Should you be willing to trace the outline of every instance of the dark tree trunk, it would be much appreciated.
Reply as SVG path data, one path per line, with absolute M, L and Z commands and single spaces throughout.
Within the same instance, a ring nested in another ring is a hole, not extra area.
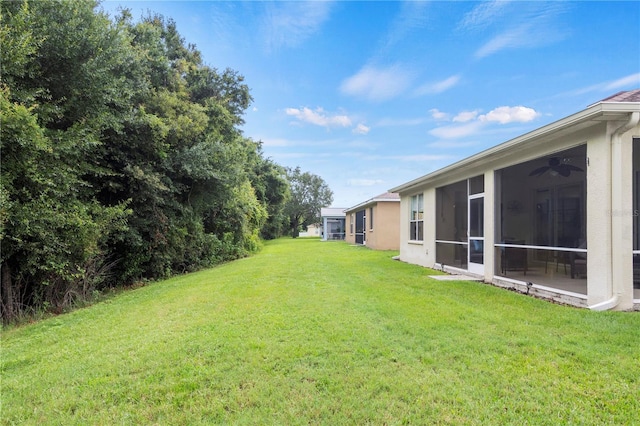
M 6 262 L 1 265 L 1 278 L 0 305 L 2 321 L 5 323 L 12 321 L 16 315 L 15 296 L 14 298 L 13 285 L 11 275 L 11 269 Z

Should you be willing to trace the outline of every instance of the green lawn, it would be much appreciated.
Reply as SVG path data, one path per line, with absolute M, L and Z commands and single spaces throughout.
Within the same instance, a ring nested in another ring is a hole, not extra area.
M 638 424 L 640 409 L 640 313 L 597 313 L 553 304 L 481 283 L 436 281 L 427 277 L 433 271 L 391 260 L 393 254 L 314 239 L 286 239 L 268 242 L 260 254 L 199 273 L 186 275 L 126 292 L 97 305 L 29 325 L 2 331 L 1 419 L 3 424 L 174 424 L 245 424 L 249 425 L 344 424 Z

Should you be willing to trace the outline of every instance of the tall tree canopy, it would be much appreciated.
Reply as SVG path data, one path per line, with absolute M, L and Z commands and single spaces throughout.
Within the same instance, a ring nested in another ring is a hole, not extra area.
M 305 225 L 316 223 L 320 220 L 320 212 L 322 207 L 330 205 L 333 201 L 333 193 L 327 184 L 320 176 L 307 172 L 302 172 L 299 167 L 287 169 L 287 174 L 290 185 L 290 190 L 291 194 L 285 208 L 288 219 L 289 230 L 293 237 L 297 237 L 301 227 Z
M 246 255 L 259 247 L 259 236 L 278 237 L 289 189 L 284 169 L 263 157 L 260 144 L 244 137 L 239 128 L 252 98 L 242 76 L 231 69 L 220 71 L 203 64 L 200 53 L 180 37 L 172 20 L 152 14 L 135 22 L 126 10 L 113 20 L 96 10 L 97 2 L 90 0 L 1 2 L 0 31 L 2 78 L 0 85 L 2 174 L 0 183 L 1 311 L 3 320 L 10 320 L 26 309 L 50 306 L 60 309 L 104 287 L 163 277 Z

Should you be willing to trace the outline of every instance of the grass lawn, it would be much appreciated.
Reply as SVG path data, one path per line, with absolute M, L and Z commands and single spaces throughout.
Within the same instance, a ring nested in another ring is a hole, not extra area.
M 433 271 L 391 260 L 392 253 L 312 239 L 284 239 L 266 243 L 264 250 L 256 256 L 129 291 L 94 306 L 2 332 L 0 416 L 2 424 L 169 424 L 326 425 L 437 424 L 638 424 L 640 409 L 640 313 L 594 312 L 556 305 L 480 283 L 436 281 L 427 277 Z

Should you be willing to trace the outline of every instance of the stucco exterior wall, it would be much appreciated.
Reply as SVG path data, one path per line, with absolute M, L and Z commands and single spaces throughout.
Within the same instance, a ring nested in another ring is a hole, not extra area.
M 394 201 L 379 201 L 359 206 L 357 209 L 346 211 L 346 241 L 351 244 L 356 244 L 355 223 L 351 226 L 352 220 L 355 222 L 356 213 L 364 210 L 366 219 L 365 228 L 365 245 L 371 249 L 380 250 L 398 250 L 400 246 L 400 200 Z M 373 230 L 371 227 L 371 209 L 373 209 Z
M 484 278 L 485 282 L 491 282 L 494 276 L 495 268 L 495 258 L 496 250 L 494 249 L 496 230 L 496 221 L 492 218 L 496 217 L 496 204 L 495 187 L 496 187 L 494 178 L 496 174 L 491 170 L 487 170 L 484 175 L 484 184 L 485 188 L 484 197 L 484 215 L 485 219 L 484 224 Z
M 633 244 L 633 210 L 632 139 L 640 134 L 640 125 L 621 135 L 618 141 L 612 143 L 612 135 L 622 122 L 608 122 L 600 126 L 598 134 L 594 132 L 587 145 L 589 164 L 587 171 L 587 231 L 588 259 L 587 268 L 588 304 L 592 305 L 605 301 L 613 294 L 618 296 L 620 309 L 631 309 L 633 305 L 633 260 L 632 256 Z
M 400 226 L 399 222 L 400 216 L 400 205 L 399 201 L 395 201 L 383 202 L 381 201 L 367 208 L 373 208 L 373 229 L 371 229 L 370 222 L 367 223 L 367 246 L 376 250 L 398 250 L 400 241 L 399 235 L 400 231 Z M 370 214 L 367 214 L 367 220 L 370 221 Z
M 587 285 L 588 303 L 593 304 L 605 300 L 612 290 L 611 275 L 611 236 L 610 219 L 607 213 L 611 199 L 611 186 L 610 182 L 611 170 L 611 151 L 606 135 L 604 124 L 599 133 L 591 136 L 587 145 L 587 157 L 589 161 L 587 173 L 587 246 L 589 251 L 588 255 L 587 274 L 588 278 Z
M 355 213 L 353 216 L 349 213 L 346 213 L 345 230 L 346 231 L 345 236 L 345 241 L 350 244 L 355 244 Z M 353 219 L 353 223 L 352 225 L 352 221 Z
M 413 191 L 405 195 L 401 193 L 400 218 L 400 260 L 409 263 L 420 265 L 426 267 L 433 267 L 435 262 L 435 188 L 428 188 L 420 190 Z M 411 197 L 423 193 L 424 207 L 423 241 L 409 241 L 410 233 Z

